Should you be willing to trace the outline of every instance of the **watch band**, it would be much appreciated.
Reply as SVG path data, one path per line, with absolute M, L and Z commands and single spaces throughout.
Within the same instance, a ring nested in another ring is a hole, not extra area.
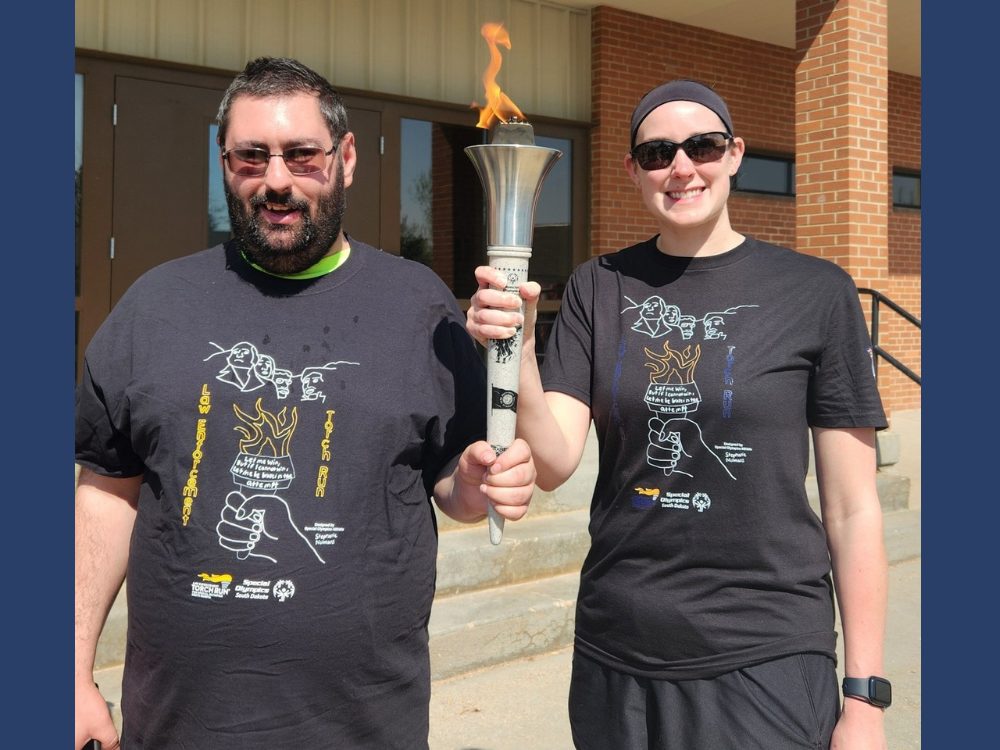
M 843 694 L 847 697 L 857 698 L 877 707 L 886 708 L 890 706 L 892 701 L 891 683 L 887 679 L 876 676 L 870 676 L 862 678 L 844 677 L 842 685 Z

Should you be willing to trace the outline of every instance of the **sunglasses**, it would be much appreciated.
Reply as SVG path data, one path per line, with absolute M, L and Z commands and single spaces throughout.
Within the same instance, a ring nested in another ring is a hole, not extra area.
M 272 154 L 262 148 L 236 148 L 224 151 L 222 155 L 231 171 L 236 175 L 246 177 L 259 177 L 265 175 L 271 159 L 275 157 L 281 157 L 290 173 L 294 175 L 307 175 L 322 171 L 326 166 L 326 158 L 337 149 L 336 143 L 329 151 L 316 147 L 299 146 L 287 149 L 280 153 Z
M 672 163 L 678 149 L 682 150 L 693 162 L 701 164 L 718 161 L 722 158 L 733 136 L 723 132 L 710 132 L 692 136 L 680 143 L 667 140 L 653 140 L 636 145 L 631 151 L 632 159 L 645 171 L 664 169 Z

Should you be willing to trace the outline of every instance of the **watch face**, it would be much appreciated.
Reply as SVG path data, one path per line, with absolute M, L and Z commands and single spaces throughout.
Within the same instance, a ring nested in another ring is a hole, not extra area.
M 891 704 L 892 698 L 891 683 L 884 679 L 872 676 L 869 680 L 869 697 L 875 705 L 886 707 Z

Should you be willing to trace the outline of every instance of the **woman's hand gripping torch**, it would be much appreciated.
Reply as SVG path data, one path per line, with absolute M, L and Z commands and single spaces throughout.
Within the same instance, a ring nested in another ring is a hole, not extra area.
M 491 143 L 466 147 L 465 151 L 473 163 L 484 187 L 488 225 L 487 253 L 490 267 L 501 270 L 506 276 L 505 290 L 517 294 L 521 283 L 527 280 L 535 211 L 543 180 L 563 152 L 534 145 L 532 125 L 512 119 L 508 122 L 499 122 L 495 127 Z M 522 337 L 519 330 L 514 337 L 507 339 L 490 339 L 486 348 L 487 364 L 487 439 L 498 456 L 514 441 L 515 433 Z M 495 545 L 502 541 L 504 518 L 489 504 L 488 517 L 490 541 Z

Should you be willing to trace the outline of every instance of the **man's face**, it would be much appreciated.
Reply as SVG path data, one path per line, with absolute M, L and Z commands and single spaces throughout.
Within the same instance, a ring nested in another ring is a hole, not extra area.
M 318 98 L 313 94 L 301 93 L 282 97 L 238 97 L 232 105 L 224 150 L 240 147 L 263 148 L 273 155 L 295 146 L 315 146 L 327 151 L 336 144 L 337 150 L 327 158 L 325 170 L 305 175 L 292 175 L 279 155 L 270 159 L 265 176 L 252 177 L 234 175 L 223 163 L 224 186 L 233 234 L 250 260 L 272 273 L 289 274 L 305 270 L 329 253 L 343 249 L 342 222 L 346 204 L 345 189 L 351 184 L 356 160 L 353 137 L 350 132 L 335 144 L 319 108 Z

